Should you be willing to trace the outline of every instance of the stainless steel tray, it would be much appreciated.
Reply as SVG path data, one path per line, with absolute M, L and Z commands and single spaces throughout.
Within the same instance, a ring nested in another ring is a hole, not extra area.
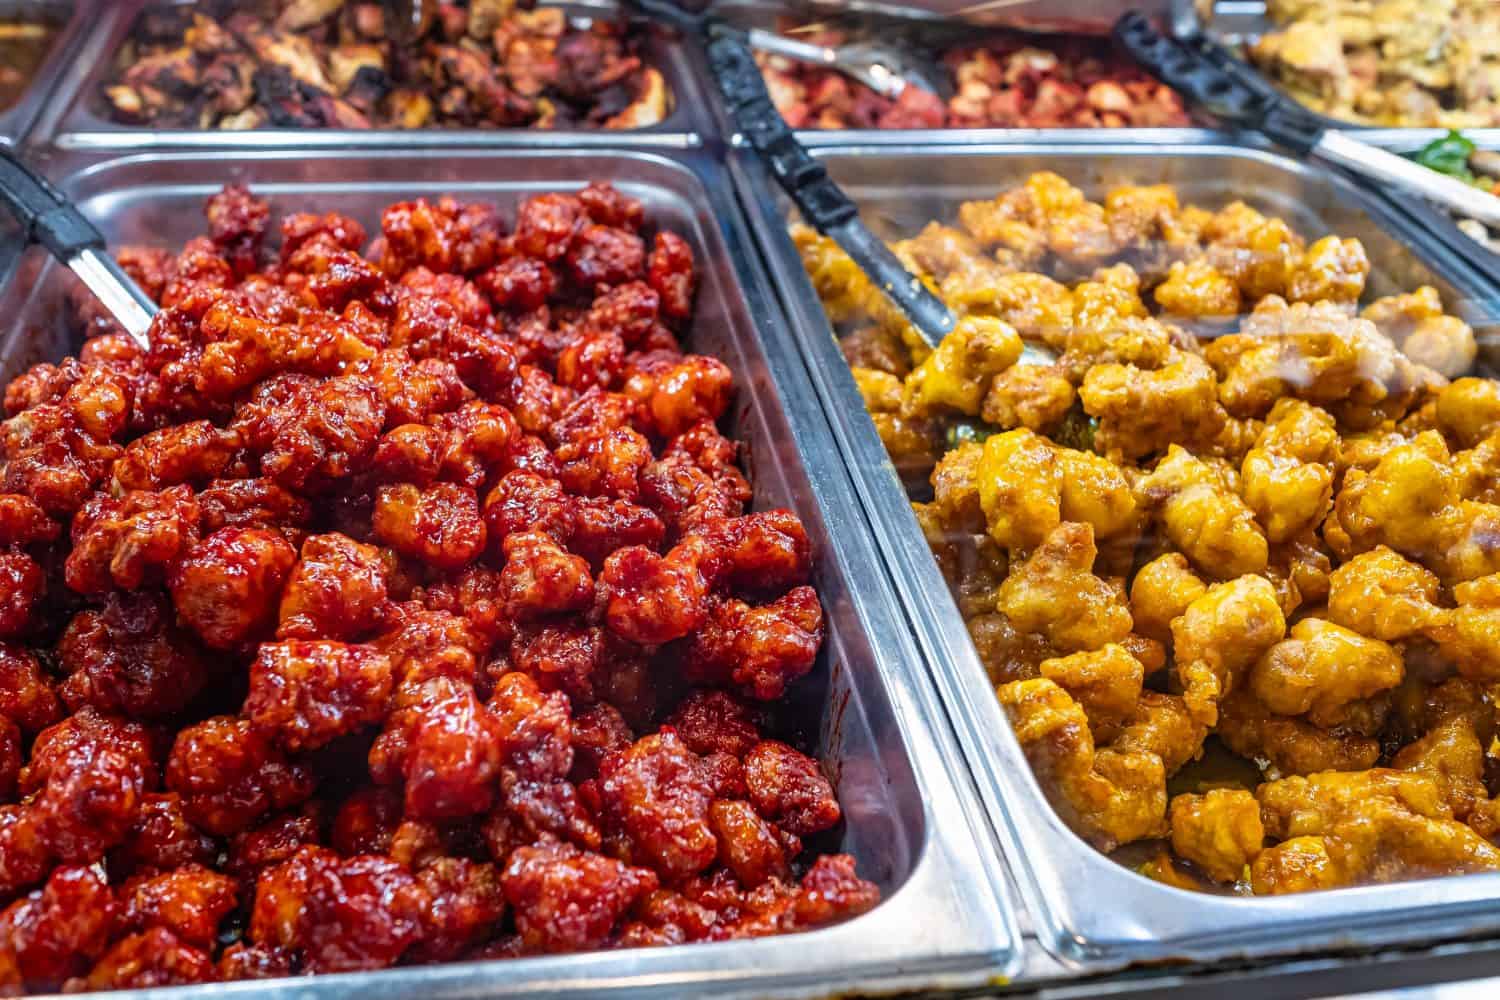
M 1007 722 L 864 406 L 829 324 L 788 236 L 786 202 L 774 194 L 763 170 L 746 156 L 736 156 L 730 165 L 808 365 L 877 533 L 893 580 L 903 597 L 1007 853 L 1017 869 L 1025 906 L 1041 944 L 1065 961 L 1094 972 L 1134 962 L 1224 961 L 1425 943 L 1500 931 L 1500 875 L 1472 876 L 1277 898 L 1239 899 L 1192 893 L 1149 881 L 1096 852 L 1061 823 L 1041 792 Z M 820 149 L 817 153 L 879 231 L 913 233 L 929 219 L 949 216 L 961 199 L 990 196 L 1039 168 L 1057 171 L 1093 193 L 1121 182 L 1177 184 L 1184 201 L 1212 205 L 1239 198 L 1282 216 L 1306 234 L 1333 232 L 1361 238 L 1375 264 L 1370 286 L 1375 294 L 1430 282 L 1475 325 L 1488 352 L 1497 345 L 1489 288 L 1456 254 L 1424 237 L 1385 203 L 1343 180 L 1269 152 L 1207 142 L 1193 145 L 1075 144 Z
M 97 24 L 60 85 L 57 96 L 36 126 L 36 137 L 64 149 L 180 147 L 225 147 L 258 149 L 296 147 L 332 148 L 425 145 L 549 148 L 588 146 L 686 147 L 697 144 L 696 134 L 710 123 L 683 45 L 659 29 L 649 31 L 643 47 L 644 58 L 663 73 L 673 104 L 666 118 L 656 125 L 636 130 L 506 128 L 502 129 L 429 129 L 407 130 L 280 129 L 232 130 L 161 129 L 116 123 L 98 110 L 99 92 L 113 71 L 117 52 L 130 35 L 139 13 L 154 6 L 192 6 L 192 0 L 101 0 Z M 545 6 L 559 6 L 574 18 L 609 18 L 617 15 L 620 7 L 611 0 L 570 0 Z
M 0 112 L 0 146 L 20 145 L 68 64 L 68 53 L 86 32 L 97 6 L 93 0 L 0 0 L 0 18 L 40 11 L 60 21 L 59 29 L 52 41 L 50 50 L 29 82 L 25 91 L 14 104 Z
M 51 164 L 50 175 L 115 244 L 135 241 L 173 247 L 202 230 L 200 204 L 224 182 L 239 180 L 270 199 L 275 212 L 303 209 L 350 212 L 376 232 L 381 207 L 396 199 L 451 193 L 511 207 L 523 195 L 607 178 L 646 203 L 649 220 L 682 233 L 693 246 L 702 278 L 690 347 L 722 357 L 736 371 L 738 391 L 730 432 L 744 442 L 757 507 L 787 506 L 802 516 L 817 554 L 816 583 L 825 604 L 829 634 L 817 670 L 792 698 L 838 790 L 847 817 L 836 849 L 849 852 L 885 895 L 882 904 L 855 920 L 795 937 L 429 967 L 234 985 L 236 996 L 272 997 L 293 987 L 299 997 L 491 996 L 520 994 L 638 996 L 799 996 L 829 992 L 985 986 L 1013 973 L 1019 957 L 1017 924 L 1006 893 L 1006 871 L 947 722 L 883 569 L 814 392 L 751 252 L 724 170 L 702 153 L 667 155 L 580 151 L 290 152 L 138 154 L 115 158 L 69 156 Z M 0 296 L 0 375 L 71 349 L 59 305 L 60 270 L 33 248 Z M 218 996 L 222 986 L 171 991 L 173 998 Z
M 1128 10 L 1138 10 L 1150 16 L 1164 18 L 1170 14 L 1173 0 L 1010 0 L 1004 3 L 985 3 L 980 0 L 916 0 L 904 3 L 881 0 L 806 0 L 797 7 L 814 16 L 830 13 L 865 12 L 915 19 L 955 19 L 986 27 L 1011 27 L 1025 30 L 1107 35 L 1115 20 Z
M 1180 38 L 1201 32 L 1241 55 L 1241 47 L 1259 38 L 1274 26 L 1266 14 L 1266 0 L 1209 0 L 1207 17 L 1200 10 L 1201 3 L 1195 0 L 1170 0 L 1173 33 Z M 1330 129 L 1358 130 L 1361 140 L 1385 148 L 1396 148 L 1415 143 L 1417 148 L 1447 133 L 1449 129 L 1403 129 L 1399 127 L 1375 126 L 1307 110 Z M 1301 102 L 1273 79 L 1251 63 L 1251 67 L 1270 90 L 1280 93 L 1302 106 Z M 1500 129 L 1464 129 L 1464 136 L 1492 135 L 1491 141 L 1500 141 Z
M 961 141 L 976 143 L 1055 142 L 1117 143 L 1123 140 L 1154 144 L 1198 141 L 1209 129 L 1200 127 L 1178 128 L 1071 128 L 797 129 L 797 137 L 805 146 L 920 146 Z M 868 10 L 888 17 L 914 13 L 910 10 L 881 4 L 845 3 L 807 5 L 794 2 L 759 2 L 755 0 L 717 0 L 712 9 L 731 23 L 744 27 L 773 28 L 779 15 L 795 15 L 813 18 L 829 13 L 855 15 Z M 735 135 L 738 131 L 717 99 L 718 91 L 703 59 L 692 59 L 689 66 L 699 77 L 701 91 L 713 98 L 713 118 L 722 135 Z M 904 33 L 960 45 L 966 31 L 971 39 L 975 30 L 956 23 L 926 25 L 914 18 Z M 1095 4 L 1090 0 L 1078 0 L 1094 14 L 1113 13 L 1096 33 L 1107 33 L 1115 18 L 1128 6 L 1112 2 Z M 954 1 L 925 5 L 929 17 L 946 17 L 963 4 Z M 1168 0 L 1141 6 L 1149 12 L 1158 12 L 1165 16 Z M 1012 9 L 1008 6 L 994 9 L 998 18 Z M 1193 112 L 1206 126 L 1210 119 Z M 1041 5 L 1033 1 L 1028 6 L 1033 12 Z M 893 28 L 900 28 L 899 22 L 892 22 Z
M 1188 37 L 1201 33 L 1233 51 L 1250 69 L 1268 91 L 1282 95 L 1300 107 L 1306 107 L 1278 82 L 1260 71 L 1245 55 L 1244 48 L 1268 32 L 1274 26 L 1266 14 L 1266 0 L 1211 0 L 1205 4 L 1189 0 L 1172 0 L 1171 28 L 1177 37 Z M 1306 109 L 1316 119 L 1329 129 L 1367 131 L 1370 127 L 1360 123 L 1344 120 Z M 1389 129 L 1384 131 L 1405 132 L 1401 129 Z M 1203 5 L 1208 8 L 1206 18 L 1202 9 Z

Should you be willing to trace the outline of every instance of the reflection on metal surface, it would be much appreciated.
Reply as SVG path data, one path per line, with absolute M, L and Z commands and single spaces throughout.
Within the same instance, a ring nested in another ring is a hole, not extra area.
M 1389 184 L 1430 199 L 1450 210 L 1492 225 L 1500 225 L 1500 198 L 1466 183 L 1441 174 L 1340 132 L 1327 132 L 1318 142 L 1315 153 L 1376 185 Z
M 34 70 L 28 73 L 24 88 L 17 99 L 0 103 L 0 145 L 18 145 L 25 137 L 67 66 L 66 58 L 75 43 L 89 28 L 89 4 L 83 0 L 0 0 L 0 22 L 12 20 L 40 20 L 60 26 L 49 41 L 46 52 Z
M 918 86 L 935 94 L 941 94 L 942 87 L 932 67 L 921 66 L 912 58 L 894 47 L 878 43 L 852 42 L 833 47 L 812 44 L 759 28 L 752 28 L 746 33 L 747 40 L 752 48 L 804 62 L 820 65 L 846 74 L 882 96 L 895 100 L 910 85 Z
M 45 10 L 33 12 L 23 12 L 0 19 L 0 110 L 7 109 L 21 97 L 50 50 L 60 26 L 59 19 L 55 19 Z
M 1482 270 L 1500 287 L 1500 255 L 1493 229 L 1487 229 L 1473 218 L 1464 223 L 1425 199 L 1405 197 L 1400 191 L 1379 191 L 1397 210 L 1411 218 L 1419 228 L 1444 244 Z M 1410 130 L 1388 129 L 1358 133 L 1361 140 L 1401 155 L 1413 155 L 1428 144 L 1445 138 L 1449 134 L 1441 130 Z M 1500 148 L 1500 129 L 1471 129 L 1462 134 L 1485 156 L 1497 155 L 1493 151 Z M 1480 231 L 1474 232 L 1472 226 L 1478 226 Z

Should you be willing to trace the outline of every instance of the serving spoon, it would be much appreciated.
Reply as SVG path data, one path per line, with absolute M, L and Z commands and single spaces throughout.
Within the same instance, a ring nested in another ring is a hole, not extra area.
M 857 42 L 834 46 L 825 46 L 785 36 L 764 29 L 752 28 L 745 32 L 745 42 L 753 48 L 798 61 L 826 67 L 848 76 L 888 99 L 895 100 L 911 85 L 944 98 L 951 96 L 952 88 L 946 75 L 931 61 L 892 45 L 876 42 Z

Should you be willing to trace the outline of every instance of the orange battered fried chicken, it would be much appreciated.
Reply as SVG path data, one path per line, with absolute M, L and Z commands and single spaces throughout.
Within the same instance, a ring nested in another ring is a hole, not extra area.
M 1042 788 L 1071 828 L 1101 849 L 1160 840 L 1158 859 L 1142 870 L 1177 885 L 1270 894 L 1498 868 L 1494 691 L 1500 665 L 1500 383 L 1465 375 L 1478 353 L 1474 331 L 1428 288 L 1363 302 L 1371 265 L 1360 242 L 1328 235 L 1310 244 L 1284 223 L 1238 201 L 1215 212 L 1180 204 L 1171 186 L 1117 188 L 1095 203 L 1059 176 L 1039 173 L 993 199 L 960 205 L 955 226 L 937 222 L 892 247 L 959 311 L 958 328 L 930 350 L 832 244 L 801 229 L 795 235 L 884 443 L 915 494 L 915 511 Z M 1237 771 L 1206 763 L 1233 754 L 1245 760 Z M 1018 361 L 1024 345 L 1056 358 Z

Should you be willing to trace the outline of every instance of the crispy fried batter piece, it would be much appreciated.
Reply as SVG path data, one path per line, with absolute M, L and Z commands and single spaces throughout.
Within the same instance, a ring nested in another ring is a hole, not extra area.
M 1155 300 L 1167 313 L 1187 317 L 1232 317 L 1240 314 L 1242 301 L 1239 288 L 1233 279 L 1214 268 L 1207 260 L 1200 259 L 1191 261 L 1177 261 L 1172 264 L 1165 279 L 1154 291 Z
M 1438 293 L 1430 286 L 1421 286 L 1415 292 L 1389 296 L 1376 300 L 1362 310 L 1361 316 L 1372 321 L 1414 361 L 1450 378 L 1465 373 L 1472 365 L 1478 352 L 1472 329 L 1458 317 L 1444 315 Z
M 1127 480 L 1114 465 L 1094 453 L 1059 447 L 1029 430 L 1019 429 L 987 439 L 973 473 L 958 470 L 947 458 L 934 475 L 935 488 L 941 473 L 945 493 L 959 486 L 964 475 L 971 475 L 978 487 L 978 496 L 992 539 L 1010 550 L 1030 550 L 1061 522 L 1081 522 L 1089 524 L 1099 539 L 1124 534 L 1136 526 L 1136 502 Z
M 995 376 L 981 404 L 981 416 L 985 422 L 1006 430 L 1023 427 L 1039 433 L 1050 433 L 1058 428 L 1075 404 L 1077 392 L 1058 366 L 1018 363 Z
M 1199 723 L 1212 727 L 1218 720 L 1218 703 L 1236 687 L 1245 671 L 1285 635 L 1285 622 L 1273 588 L 1263 577 L 1249 575 L 1210 587 L 1171 623 L 1176 671 L 1188 709 Z
M 372 647 L 345 644 L 329 640 L 295 640 L 263 644 L 250 670 L 250 691 L 241 712 L 257 727 L 271 734 L 282 746 L 293 752 L 314 749 L 383 719 L 394 682 L 389 657 Z
M 1047 440 L 1025 429 L 994 436 L 986 441 L 974 472 L 979 500 L 991 537 L 1005 548 L 1028 550 L 1035 547 L 1061 523 L 1062 469 L 1055 459 L 1055 451 Z
M 1473 448 L 1500 428 L 1500 384 L 1485 378 L 1468 377 L 1457 379 L 1441 390 L 1436 397 L 1435 419 L 1438 427 L 1458 448 Z
M 1305 715 L 1312 724 L 1329 730 L 1349 721 L 1351 703 L 1368 699 L 1399 684 L 1404 676 L 1403 660 L 1396 650 L 1379 640 L 1364 637 L 1351 630 L 1319 618 L 1304 618 L 1291 627 L 1287 638 L 1270 648 L 1249 672 L 1250 688 L 1262 704 L 1278 714 L 1290 716 Z
M 537 953 L 574 951 L 600 947 L 607 941 L 621 917 L 638 899 L 655 890 L 660 881 L 653 872 L 566 844 L 544 843 L 515 850 L 512 854 L 501 877 L 506 899 L 514 912 L 518 930 L 525 948 Z
M 343 640 L 359 639 L 379 626 L 386 610 L 387 580 L 391 572 L 391 560 L 380 550 L 337 533 L 309 536 L 302 544 L 299 561 L 290 574 L 279 605 L 277 638 L 288 639 L 322 637 Z
M 1019 334 L 1008 323 L 988 317 L 968 316 L 905 378 L 902 412 L 921 417 L 948 410 L 973 416 L 978 414 L 993 377 L 1008 369 L 1021 356 L 1022 344 Z
M 1481 577 L 1500 569 L 1500 548 L 1494 541 L 1494 527 L 1500 523 L 1500 506 L 1464 499 L 1459 491 L 1464 480 L 1454 470 L 1451 455 L 1440 434 L 1428 430 L 1385 453 L 1371 471 L 1350 470 L 1335 501 L 1336 536 L 1353 554 L 1382 544 L 1426 566 L 1447 582 L 1457 583 Z
M 1249 692 L 1237 691 L 1222 703 L 1219 723 L 1215 731 L 1227 747 L 1246 759 L 1268 761 L 1270 774 L 1303 775 L 1326 771 L 1357 771 L 1374 765 L 1381 753 L 1380 742 L 1373 737 L 1347 728 L 1329 730 L 1320 728 L 1302 718 L 1282 716 L 1270 711 Z
M 623 191 L 600 184 L 527 199 L 510 234 L 498 208 L 435 198 L 391 206 L 372 245 L 356 222 L 334 213 L 285 219 L 279 251 L 265 248 L 270 206 L 235 187 L 212 199 L 207 236 L 172 254 L 125 255 L 164 303 L 144 352 L 86 312 L 78 320 L 92 337 L 79 358 L 26 371 L 6 390 L 0 468 L 0 992 L 153 986 L 795 932 L 865 912 L 881 898 L 847 855 L 824 855 L 844 814 L 823 763 L 780 739 L 783 698 L 822 699 L 827 679 L 815 672 L 825 631 L 813 538 L 790 509 L 753 509 L 739 445 L 722 434 L 736 384 L 728 364 L 682 351 L 677 337 L 693 333 L 694 251 L 684 238 L 648 226 L 646 206 Z M 162 24 L 192 24 L 193 58 L 230 58 L 244 39 L 298 80 L 346 81 L 361 115 L 381 115 L 367 47 L 380 35 L 376 7 L 309 0 L 283 11 L 320 43 L 357 31 L 326 73 L 301 45 L 242 11 L 228 33 L 200 12 L 155 12 Z M 550 41 L 527 72 L 557 72 L 568 90 L 627 115 L 626 81 L 640 67 L 612 62 L 613 34 L 572 32 L 553 10 L 519 15 Z M 451 36 L 440 53 L 411 54 L 478 85 L 472 47 L 502 42 Z M 995 320 L 968 324 L 1013 356 L 1020 340 Z M 225 99 L 236 70 L 218 62 L 204 100 Z M 487 89 L 486 115 L 508 115 L 505 94 Z M 505 38 L 517 69 L 530 57 Z
M 219 649 L 235 649 L 270 634 L 283 586 L 296 561 L 295 549 L 279 534 L 265 529 L 228 527 L 214 533 L 189 551 L 172 573 L 169 583 L 179 618 L 194 631 L 207 647 Z
M 1441 651 L 1452 659 L 1462 676 L 1480 682 L 1489 682 L 1500 675 L 1500 575 L 1491 575 L 1456 585 L 1451 589 L 1458 606 L 1448 617 L 1448 624 L 1435 627 L 1429 633 Z
M 1083 708 L 1052 680 L 1036 679 L 1002 685 L 996 692 L 1015 728 L 1019 741 L 1050 800 L 1072 827 L 1102 850 L 1167 832 L 1165 773 L 1161 758 L 1153 753 L 1097 750 Z
M 159 594 L 146 592 L 122 595 L 110 594 L 101 609 L 82 611 L 70 621 L 57 646 L 59 661 L 69 675 L 58 691 L 74 711 L 87 704 L 106 712 L 118 712 L 133 718 L 154 720 L 169 719 L 184 709 L 200 694 L 215 672 L 205 651 L 173 623 L 170 607 Z M 24 725 L 36 716 L 38 703 L 32 696 L 33 709 L 13 716 Z
M 1167 552 L 1141 567 L 1131 584 L 1130 601 L 1134 629 L 1142 634 L 1163 641 L 1171 639 L 1171 623 L 1184 614 L 1190 605 L 1205 593 L 1207 586 L 1193 571 L 1186 557 L 1181 552 Z
M 1043 661 L 1039 668 L 1042 677 L 1053 681 L 1082 706 L 1097 734 L 1102 729 L 1112 730 L 1131 718 L 1141 694 L 1144 666 L 1121 645 L 1111 643 L 1096 650 Z
M 1333 463 L 1339 444 L 1334 419 L 1324 411 L 1295 399 L 1282 399 L 1273 406 L 1254 448 L 1246 456 L 1241 470 L 1242 492 L 1272 544 L 1284 542 L 1318 525 L 1332 505 Z
M 1200 757 L 1208 728 L 1194 720 L 1182 696 L 1162 694 L 1151 690 L 1143 690 L 1141 696 L 1128 720 L 1111 743 L 1111 748 L 1121 753 L 1150 752 L 1162 760 L 1166 775 L 1170 777 L 1188 763 Z
M 716 859 L 718 846 L 709 823 L 708 810 L 713 796 L 701 761 L 671 731 L 642 738 L 629 747 L 605 758 L 600 767 L 600 791 L 607 818 L 618 825 L 632 847 L 631 854 L 674 880 L 696 874 Z
M 1169 815 L 1172 849 L 1179 856 L 1193 863 L 1214 881 L 1226 883 L 1239 881 L 1262 849 L 1264 836 L 1259 804 L 1249 792 L 1237 789 L 1213 789 L 1203 794 L 1182 794 L 1172 798 Z
M 421 936 L 421 912 L 427 892 L 403 866 L 388 858 L 368 854 L 344 858 L 325 848 L 305 845 L 286 861 L 262 873 L 257 881 L 248 937 L 258 944 L 276 947 L 298 954 L 309 970 L 331 972 L 378 968 L 391 964 Z
M 1434 574 L 1382 545 L 1355 557 L 1333 571 L 1329 579 L 1328 612 L 1332 621 L 1372 638 L 1390 642 L 1411 638 L 1442 622 L 1446 615 L 1438 605 L 1440 582 Z
M 1268 834 L 1284 842 L 1262 852 L 1252 867 L 1252 884 L 1259 895 L 1435 875 L 1500 869 L 1500 851 L 1467 825 L 1453 818 L 1440 782 L 1427 774 L 1376 768 L 1354 773 L 1332 772 L 1266 783 L 1257 792 Z
M 1136 492 L 1143 506 L 1153 511 L 1167 539 L 1203 572 L 1214 578 L 1227 579 L 1264 570 L 1270 556 L 1267 539 L 1253 512 L 1240 497 L 1222 469 L 1205 463 L 1183 448 L 1173 445 L 1155 469 L 1136 484 Z
M 1133 461 L 1179 444 L 1198 446 L 1215 442 L 1229 419 L 1215 397 L 1215 374 L 1199 355 L 1170 348 L 1168 333 L 1149 329 L 1152 320 L 1142 320 L 1107 350 L 1091 351 L 1091 362 L 1077 391 L 1085 412 L 1099 421 L 1094 443 L 1104 454 Z M 1154 347 L 1163 347 L 1165 356 L 1159 359 L 1137 357 L 1137 347 L 1125 338 L 1140 337 Z M 1075 343 L 1068 354 L 1081 353 Z
M 1049 533 L 1038 548 L 1008 576 L 998 591 L 996 607 L 1019 632 L 1042 634 L 1055 649 L 1066 651 L 1090 650 L 1122 641 L 1131 630 L 1131 616 L 1122 592 L 1091 572 L 1096 553 L 1092 529 L 1088 524 L 1064 523 Z

